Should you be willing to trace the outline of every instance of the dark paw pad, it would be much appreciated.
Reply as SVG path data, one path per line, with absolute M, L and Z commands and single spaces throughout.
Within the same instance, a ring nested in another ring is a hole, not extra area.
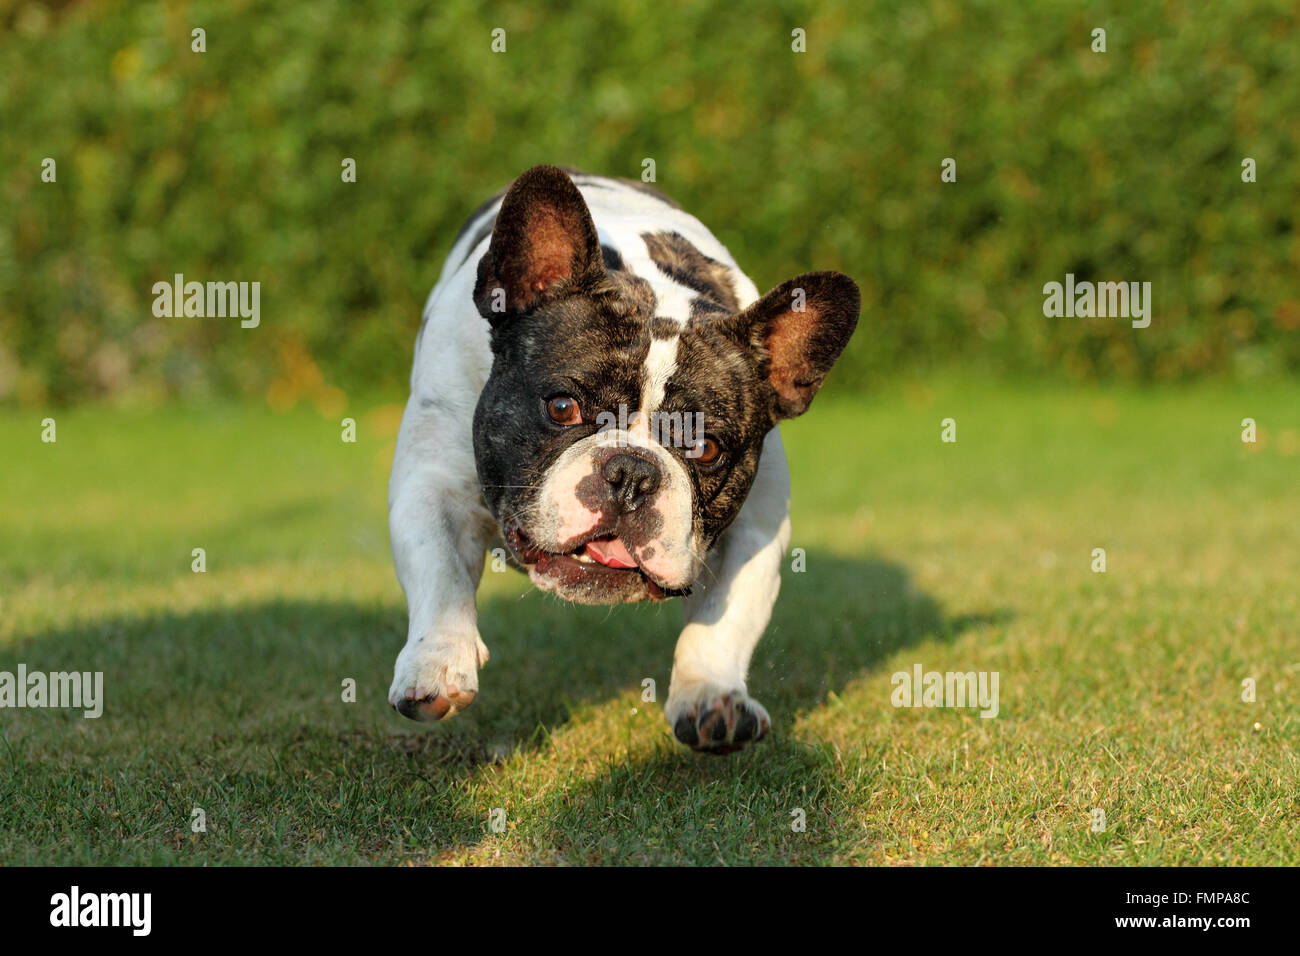
M 764 736 L 770 728 L 770 719 L 761 705 L 742 694 L 724 694 L 703 702 L 694 710 L 679 716 L 673 727 L 674 736 L 681 742 L 699 751 L 719 755 L 731 753 Z
M 474 699 L 475 691 L 459 691 L 455 688 L 448 688 L 448 693 L 428 693 L 421 696 L 415 696 L 416 692 L 407 691 L 409 695 L 393 706 L 401 715 L 410 719 L 423 722 L 435 722 L 466 709 Z

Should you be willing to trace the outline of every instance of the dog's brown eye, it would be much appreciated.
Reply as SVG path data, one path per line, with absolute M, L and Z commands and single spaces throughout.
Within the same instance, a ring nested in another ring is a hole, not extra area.
M 577 401 L 571 397 L 565 396 L 558 396 L 547 400 L 546 409 L 549 417 L 555 422 L 562 425 L 576 425 L 582 422 L 581 414 Z
M 716 441 L 707 437 L 702 437 L 688 450 L 687 457 L 695 462 L 707 465 L 717 460 L 721 450 Z

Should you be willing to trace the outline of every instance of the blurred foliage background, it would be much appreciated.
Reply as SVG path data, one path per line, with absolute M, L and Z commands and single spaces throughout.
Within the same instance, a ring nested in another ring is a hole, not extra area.
M 865 317 L 835 377 L 839 387 L 866 389 L 885 377 L 957 366 L 988 376 L 1085 380 L 1274 379 L 1300 371 L 1300 156 L 1300 40 L 1295 0 L 1073 4 L 891 0 L 790 3 L 477 3 L 223 2 L 0 4 L 0 401 L 35 404 L 103 399 L 139 403 L 222 395 L 264 396 L 276 407 L 311 399 L 327 412 L 350 390 L 403 388 L 423 302 L 461 221 L 487 196 L 538 161 L 637 178 L 653 157 L 659 186 L 703 219 L 763 289 L 808 269 L 842 269 L 862 285 Z M 1045 319 L 1042 286 L 1070 272 L 1079 280 L 1153 282 L 1154 321 L 1143 331 L 1120 319 Z M 152 284 L 178 273 L 191 280 L 261 281 L 261 327 L 244 331 L 236 319 L 154 318 Z M 944 157 L 957 160 L 957 183 L 939 181 Z M 41 182 L 43 158 L 57 160 L 57 183 Z M 791 52 L 792 29 L 806 29 L 807 53 Z M 1242 183 L 1242 158 L 1257 161 L 1257 183 Z M 506 29 L 507 52 L 491 52 L 492 29 Z M 192 28 L 206 30 L 206 53 L 191 52 Z M 1091 51 L 1094 28 L 1106 28 L 1107 53 Z M 341 181 L 343 158 L 356 159 L 357 182 Z

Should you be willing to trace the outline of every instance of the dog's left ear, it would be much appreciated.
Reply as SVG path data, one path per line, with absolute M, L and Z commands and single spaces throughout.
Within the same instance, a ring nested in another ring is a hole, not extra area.
M 506 316 L 528 311 L 549 295 L 554 295 L 603 270 L 597 232 L 584 199 L 569 175 L 555 166 L 538 165 L 525 172 L 510 187 L 499 210 L 490 245 L 479 265 L 473 297 L 479 312 L 495 325 Z
M 748 308 L 719 322 L 720 330 L 752 349 L 775 394 L 774 419 L 791 418 L 804 413 L 856 327 L 860 308 L 860 293 L 855 281 L 838 272 L 818 272 L 798 276 L 773 289 Z

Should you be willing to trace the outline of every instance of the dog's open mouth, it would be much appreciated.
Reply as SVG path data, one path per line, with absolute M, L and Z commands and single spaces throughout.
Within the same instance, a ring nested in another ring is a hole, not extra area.
M 607 534 L 594 536 L 584 541 L 575 549 L 566 553 L 549 552 L 537 546 L 512 522 L 507 528 L 505 539 L 518 560 L 535 576 L 550 580 L 567 588 L 593 592 L 607 591 L 612 595 L 628 591 L 630 587 L 642 588 L 654 601 L 689 594 L 691 589 L 667 589 L 644 572 L 625 543 L 616 536 Z

